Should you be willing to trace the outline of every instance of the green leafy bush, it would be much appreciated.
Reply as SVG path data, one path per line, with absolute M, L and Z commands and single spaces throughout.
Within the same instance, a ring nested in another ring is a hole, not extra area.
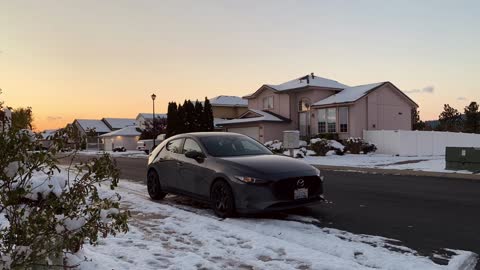
M 88 244 L 96 245 L 99 238 L 128 231 L 127 221 L 130 213 L 121 209 L 119 196 L 103 198 L 98 189 L 99 185 L 108 185 L 113 190 L 119 182 L 119 172 L 113 159 L 107 155 L 95 158 L 88 162 L 70 167 L 68 175 L 58 167 L 56 156 L 66 143 L 64 133 L 60 132 L 55 136 L 53 146 L 47 151 L 30 151 L 38 148 L 37 143 L 25 132 L 13 129 L 7 130 L 3 124 L 0 133 L 0 191 L 0 214 L 5 215 L 7 223 L 2 224 L 0 231 L 0 269 L 27 269 L 33 266 L 46 265 L 71 268 L 63 258 L 66 254 L 77 252 L 87 240 Z
M 371 152 L 375 152 L 377 149 L 375 145 L 364 141 L 362 138 L 350 138 L 345 141 L 345 152 L 349 152 L 352 154 L 362 154 L 360 153 L 366 154 Z
M 328 153 L 327 152 L 331 150 L 328 140 L 324 139 L 320 139 L 318 138 L 316 139 L 311 139 L 309 148 L 313 151 L 314 151 L 317 156 L 324 156 Z

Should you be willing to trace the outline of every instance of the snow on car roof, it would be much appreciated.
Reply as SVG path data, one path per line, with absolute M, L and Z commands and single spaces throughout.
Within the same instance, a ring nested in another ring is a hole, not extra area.
M 359 99 L 364 96 L 370 91 L 386 82 L 381 82 L 377 83 L 369 84 L 357 86 L 345 88 L 345 89 L 338 93 L 328 97 L 313 104 L 315 106 L 326 105 L 340 103 L 344 103 L 353 102 Z
M 125 118 L 103 118 L 103 119 L 111 128 L 116 129 L 121 129 L 130 126 L 136 126 L 135 119 Z
M 101 135 L 98 137 L 102 137 L 121 136 L 139 136 L 141 135 L 141 131 L 139 127 L 135 126 L 129 126 L 112 132 Z
M 228 106 L 247 107 L 248 105 L 248 100 L 242 98 L 237 96 L 231 96 L 221 95 L 210 99 L 210 103 L 214 106 Z
M 111 131 L 109 127 L 102 121 L 101 120 L 81 119 L 77 119 L 76 121 L 85 132 L 95 129 L 95 130 L 97 133 L 101 133 L 110 132 Z

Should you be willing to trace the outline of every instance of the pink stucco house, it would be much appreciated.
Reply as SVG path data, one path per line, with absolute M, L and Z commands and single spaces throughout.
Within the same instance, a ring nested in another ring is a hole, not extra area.
M 278 139 L 282 139 L 284 130 L 300 130 L 301 136 L 311 136 L 321 133 L 337 133 L 341 139 L 352 137 L 362 137 L 363 130 L 411 130 L 412 126 L 411 111 L 419 106 L 391 82 L 382 82 L 356 86 L 349 86 L 330 79 L 321 77 L 311 74 L 277 85 L 265 84 L 253 93 L 244 97 L 248 102 L 248 110 L 236 119 L 220 121 L 217 125 L 222 126 L 226 131 L 241 133 L 252 137 L 262 142 Z

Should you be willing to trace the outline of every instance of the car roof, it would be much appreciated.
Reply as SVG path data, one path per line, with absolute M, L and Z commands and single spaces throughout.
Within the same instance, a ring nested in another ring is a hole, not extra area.
M 179 138 L 190 137 L 201 138 L 208 137 L 223 136 L 234 137 L 243 136 L 245 135 L 235 133 L 225 132 L 194 132 L 190 133 L 186 133 L 177 135 L 171 138 Z

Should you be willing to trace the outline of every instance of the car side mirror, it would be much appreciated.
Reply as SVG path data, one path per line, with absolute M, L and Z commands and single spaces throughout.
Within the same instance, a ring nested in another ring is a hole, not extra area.
M 188 159 L 189 158 L 196 160 L 197 162 L 201 162 L 205 159 L 205 155 L 203 153 L 196 151 L 188 151 L 190 152 L 186 152 L 185 155 Z

